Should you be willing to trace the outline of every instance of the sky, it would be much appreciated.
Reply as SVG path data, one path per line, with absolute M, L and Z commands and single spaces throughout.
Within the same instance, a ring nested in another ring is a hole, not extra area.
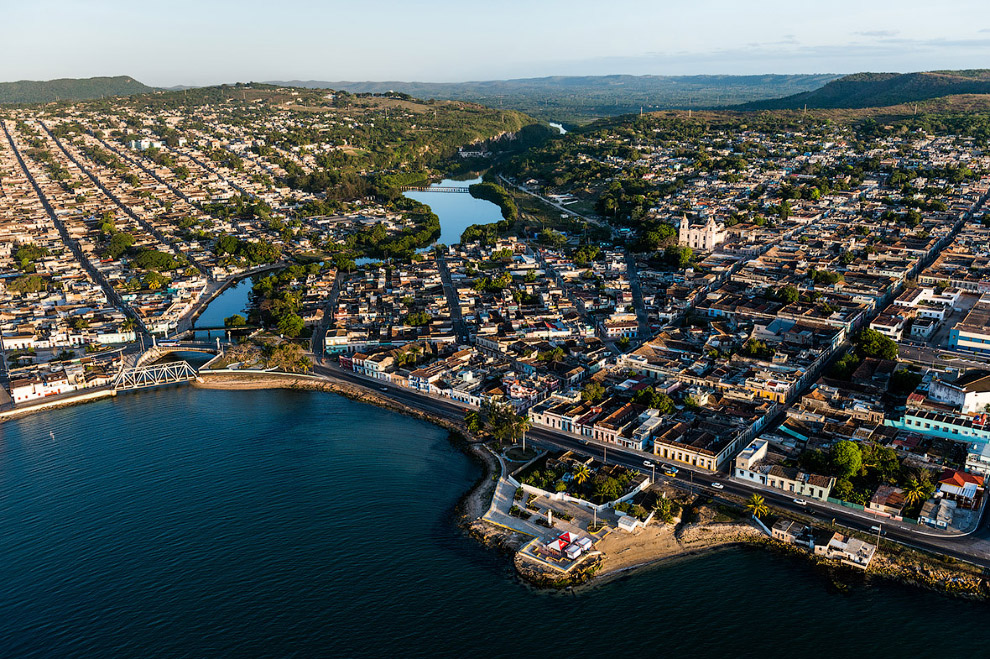
M 990 68 L 990 0 L 833 0 L 829 2 L 754 0 L 522 0 L 476 1 L 367 0 L 351 2 L 329 0 L 0 0 L 0 18 L 5 26 L 0 44 L 0 81 L 127 74 L 152 86 L 196 85 L 269 80 L 387 80 L 448 82 L 562 75 L 650 74 L 657 75 L 715 74 L 901 72 L 939 69 Z

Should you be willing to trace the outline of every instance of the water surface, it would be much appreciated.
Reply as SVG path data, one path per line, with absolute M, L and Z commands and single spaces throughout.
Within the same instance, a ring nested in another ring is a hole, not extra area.
M 902 587 L 859 587 L 847 596 L 829 592 L 828 580 L 805 562 L 756 550 L 731 550 L 667 564 L 574 594 L 535 592 L 516 580 L 507 559 L 461 535 L 450 516 L 454 505 L 480 474 L 477 466 L 447 442 L 445 432 L 432 425 L 327 394 L 284 391 L 210 391 L 184 387 L 124 395 L 112 400 L 30 416 L 0 426 L 0 655 L 17 657 L 182 656 L 486 657 L 555 656 L 775 657 L 812 651 L 815 656 L 946 657 L 946 625 L 953 624 L 952 654 L 985 657 L 990 631 L 980 623 L 988 608 Z
M 501 210 L 496 204 L 488 201 L 474 198 L 469 194 L 420 191 L 406 191 L 404 196 L 428 205 L 439 218 L 441 226 L 441 234 L 437 242 L 447 245 L 459 243 L 462 232 L 470 225 L 496 222 L 502 219 Z M 480 183 L 481 177 L 465 181 L 446 179 L 430 187 L 461 187 L 466 188 L 473 184 Z

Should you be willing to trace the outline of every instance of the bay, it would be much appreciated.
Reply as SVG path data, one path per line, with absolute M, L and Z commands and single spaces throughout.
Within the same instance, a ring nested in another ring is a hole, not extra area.
M 451 516 L 454 505 L 480 475 L 479 467 L 446 440 L 446 432 L 432 425 L 328 394 L 290 391 L 215 391 L 184 387 L 137 393 L 6 422 L 0 430 L 0 655 L 21 657 L 82 656 L 459 656 L 610 655 L 759 657 L 798 653 L 919 657 L 943 657 L 946 625 L 965 628 L 952 639 L 953 650 L 984 657 L 990 634 L 978 621 L 988 607 L 893 585 L 856 587 L 849 595 L 830 591 L 827 577 L 803 561 L 755 550 L 732 550 L 671 562 L 573 593 L 537 592 L 515 579 L 509 560 L 462 535 Z

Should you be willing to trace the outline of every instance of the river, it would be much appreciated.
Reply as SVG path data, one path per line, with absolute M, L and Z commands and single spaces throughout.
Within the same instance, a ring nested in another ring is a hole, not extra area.
M 229 286 L 214 299 L 210 302 L 194 323 L 194 328 L 213 327 L 223 327 L 225 319 L 236 314 L 247 316 L 253 282 L 251 276 L 237 281 Z M 206 331 L 201 330 L 193 332 L 196 340 L 210 340 L 217 335 L 223 338 L 226 333 L 222 330 Z
M 404 196 L 428 205 L 439 218 L 441 226 L 441 234 L 437 242 L 448 245 L 460 242 L 461 233 L 470 225 L 496 222 L 502 219 L 501 210 L 495 203 L 475 198 L 468 194 L 421 191 L 406 191 Z M 471 180 L 463 181 L 446 179 L 429 187 L 466 187 L 482 181 L 481 177 Z
M 0 655 L 24 657 L 174 656 L 497 657 L 576 655 L 584 656 L 769 657 L 800 654 L 912 658 L 948 655 L 986 656 L 990 633 L 980 622 L 988 607 L 897 586 L 859 586 L 845 596 L 829 591 L 827 579 L 806 562 L 753 549 L 724 551 L 661 565 L 575 594 L 535 592 L 515 579 L 508 559 L 461 535 L 450 516 L 455 503 L 479 476 L 479 467 L 447 442 L 445 432 L 435 426 L 328 394 L 292 391 L 216 391 L 182 387 L 122 395 L 115 399 L 25 417 L 0 425 Z

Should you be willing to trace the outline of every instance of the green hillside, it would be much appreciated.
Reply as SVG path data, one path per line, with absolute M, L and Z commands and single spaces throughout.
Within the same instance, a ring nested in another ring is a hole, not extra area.
M 81 79 L 60 79 L 45 81 L 31 81 L 25 80 L 13 82 L 0 83 L 0 103 L 40 103 L 61 100 L 79 100 L 96 99 L 104 97 L 131 95 L 155 91 L 151 88 L 128 76 L 117 76 L 115 77 L 97 77 Z
M 861 73 L 847 76 L 829 82 L 819 89 L 795 94 L 778 99 L 755 101 L 741 105 L 736 109 L 749 110 L 808 109 L 827 109 L 881 107 L 923 101 L 953 95 L 978 94 L 990 94 L 990 69 L 958 71 L 936 71 L 901 74 L 895 73 Z

